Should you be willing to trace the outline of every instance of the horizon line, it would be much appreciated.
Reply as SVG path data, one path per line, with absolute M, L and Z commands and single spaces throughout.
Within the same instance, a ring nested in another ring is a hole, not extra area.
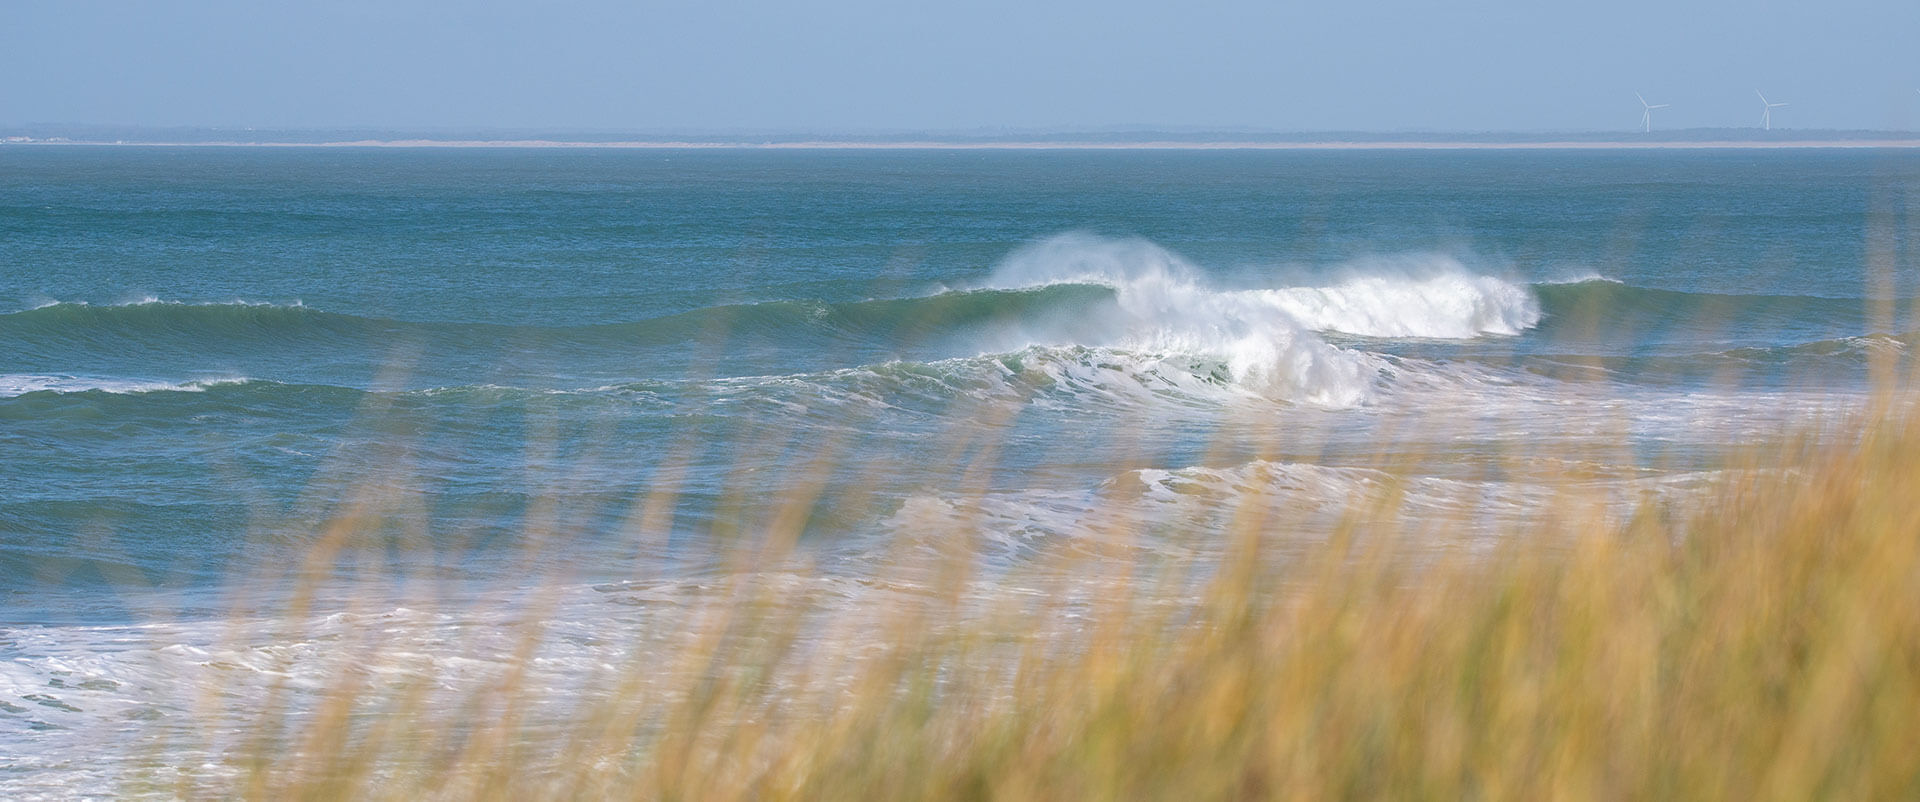
M 1583 140 L 1577 139 L 1514 141 L 1460 139 L 1190 140 L 958 140 L 936 139 L 895 140 L 821 139 L 753 142 L 692 139 L 670 140 L 440 139 L 422 138 L 315 141 L 142 141 L 12 137 L 0 138 L 0 146 L 46 147 L 311 148 L 463 149 L 508 148 L 533 149 L 743 150 L 1524 150 L 1907 149 L 1920 148 L 1920 134 L 1897 138 L 1827 138 L 1752 140 L 1731 139 L 1709 140 Z

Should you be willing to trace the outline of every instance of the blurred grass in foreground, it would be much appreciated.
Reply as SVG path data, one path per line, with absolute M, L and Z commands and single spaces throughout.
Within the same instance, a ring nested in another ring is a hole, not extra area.
M 965 554 L 932 557 L 913 581 L 871 583 L 877 603 L 825 608 L 820 594 L 746 570 L 724 576 L 710 593 L 682 601 L 670 640 L 634 648 L 631 664 L 611 667 L 558 724 L 535 716 L 525 671 L 543 634 L 534 604 L 512 669 L 445 704 L 430 680 L 380 682 L 381 643 L 370 639 L 315 707 L 296 717 L 269 703 L 234 775 L 153 781 L 160 792 L 258 799 L 585 798 L 700 799 L 1786 799 L 1920 798 L 1920 416 L 1896 410 L 1828 446 L 1803 442 L 1753 454 L 1753 472 L 1735 472 L 1711 493 L 1641 510 L 1624 523 L 1572 496 L 1493 549 L 1438 555 L 1379 532 L 1396 507 L 1391 496 L 1359 505 L 1329 541 L 1277 558 L 1259 515 L 1241 516 L 1222 534 L 1234 545 L 1203 577 L 1151 578 L 1127 558 L 1082 548 L 1056 574 L 1059 591 L 981 603 Z M 797 529 L 803 498 L 770 519 L 768 542 Z M 1402 531 L 1428 537 L 1446 521 L 1400 521 Z

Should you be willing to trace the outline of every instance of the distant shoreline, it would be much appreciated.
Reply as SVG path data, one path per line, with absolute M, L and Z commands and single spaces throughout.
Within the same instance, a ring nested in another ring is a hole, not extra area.
M 996 141 L 984 142 L 937 140 L 867 141 L 822 140 L 753 142 L 705 141 L 694 140 L 580 141 L 526 139 L 506 140 L 438 140 L 428 139 L 350 140 L 315 142 L 172 141 L 3 141 L 0 146 L 262 148 L 466 148 L 719 150 L 1598 150 L 1821 149 L 1920 149 L 1920 138 L 1902 139 L 1840 139 L 1785 141 L 1708 140 L 1704 141 L 1545 141 L 1499 142 L 1434 140 L 1428 141 L 1187 141 Z

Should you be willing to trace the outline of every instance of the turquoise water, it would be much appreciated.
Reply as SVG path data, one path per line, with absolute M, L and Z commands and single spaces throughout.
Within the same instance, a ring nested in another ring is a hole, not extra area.
M 314 483 L 398 470 L 427 514 L 426 536 L 449 544 L 511 544 L 534 497 L 566 494 L 583 546 L 606 534 L 677 446 L 693 460 L 672 542 L 694 545 L 711 526 L 711 501 L 739 481 L 769 493 L 794 454 L 745 444 L 857 434 L 845 463 L 900 463 L 866 521 L 834 515 L 826 539 L 878 534 L 889 507 L 959 474 L 941 438 L 985 400 L 1013 404 L 993 489 L 1086 490 L 1129 468 L 1225 467 L 1261 455 L 1360 465 L 1383 450 L 1370 425 L 1379 415 L 1458 401 L 1489 420 L 1446 450 L 1511 451 L 1508 429 L 1553 438 L 1554 394 L 1602 405 L 1666 400 L 1724 404 L 1702 415 L 1738 417 L 1738 391 L 1857 391 L 1877 335 L 1905 335 L 1868 320 L 1870 214 L 1897 215 L 1914 157 L 1880 152 L 1634 153 L 1247 153 L 439 151 L 73 148 L 0 152 L 0 486 L 0 559 L 16 597 L 128 578 L 165 587 L 217 582 L 252 544 L 305 542 L 333 496 Z M 1224 415 L 1247 411 L 1314 431 L 1308 455 L 1220 431 Z M 561 488 L 524 469 L 533 447 L 574 468 Z M 1642 451 L 1713 441 L 1642 425 Z M 1659 464 L 1710 467 L 1713 450 L 1665 448 Z
M 358 498 L 392 518 L 351 548 L 396 573 L 431 574 L 485 593 L 524 582 L 529 532 L 547 532 L 542 558 L 583 584 L 709 573 L 776 501 L 818 491 L 801 549 L 820 571 L 859 574 L 904 540 L 961 524 L 987 537 L 1003 565 L 1082 535 L 1093 510 L 1120 504 L 1147 521 L 1212 521 L 1247 494 L 1329 507 L 1397 475 L 1430 507 L 1522 517 L 1545 493 L 1513 465 L 1572 464 L 1631 495 L 1710 479 L 1731 448 L 1859 408 L 1874 354 L 1900 354 L 1913 343 L 1910 199 L 1920 155 L 1894 151 L 1437 152 L 631 151 L 0 147 L 0 641 L 0 739 L 26 739 L 44 756 L 135 687 L 162 699 L 181 675 L 134 668 L 122 635 L 163 607 L 185 620 L 221 620 L 236 585 L 276 576 Z M 120 684 L 97 699 L 61 680 L 60 708 L 28 700 L 77 664 Z M 650 498 L 670 498 L 667 515 L 640 520 Z M 65 763 L 10 763 L 31 778 Z

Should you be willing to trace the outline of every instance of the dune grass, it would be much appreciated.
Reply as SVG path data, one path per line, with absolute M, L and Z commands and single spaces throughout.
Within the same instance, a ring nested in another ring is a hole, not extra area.
M 896 582 L 870 581 L 861 604 L 829 606 L 828 592 L 744 570 L 673 606 L 665 636 L 633 649 L 631 662 L 609 667 L 558 716 L 544 715 L 527 679 L 543 632 L 536 609 L 509 638 L 509 669 L 450 698 L 428 680 L 385 682 L 375 670 L 344 670 L 299 715 L 269 703 L 226 774 L 181 773 L 150 788 L 186 796 L 261 799 L 1335 799 L 1920 799 L 1920 416 L 1885 410 L 1853 435 L 1756 450 L 1754 472 L 1736 473 L 1709 492 L 1620 519 L 1570 497 L 1491 550 L 1437 553 L 1386 533 L 1398 509 L 1391 495 L 1359 504 L 1326 543 L 1274 555 L 1270 521 L 1249 512 L 1213 536 L 1232 544 L 1206 571 L 1171 579 L 1095 549 L 1056 560 L 1055 585 L 984 602 L 968 560 L 946 554 Z M 390 642 L 370 638 L 349 661 L 363 668 L 391 658 Z M 1402 521 L 1426 537 L 1446 522 Z

